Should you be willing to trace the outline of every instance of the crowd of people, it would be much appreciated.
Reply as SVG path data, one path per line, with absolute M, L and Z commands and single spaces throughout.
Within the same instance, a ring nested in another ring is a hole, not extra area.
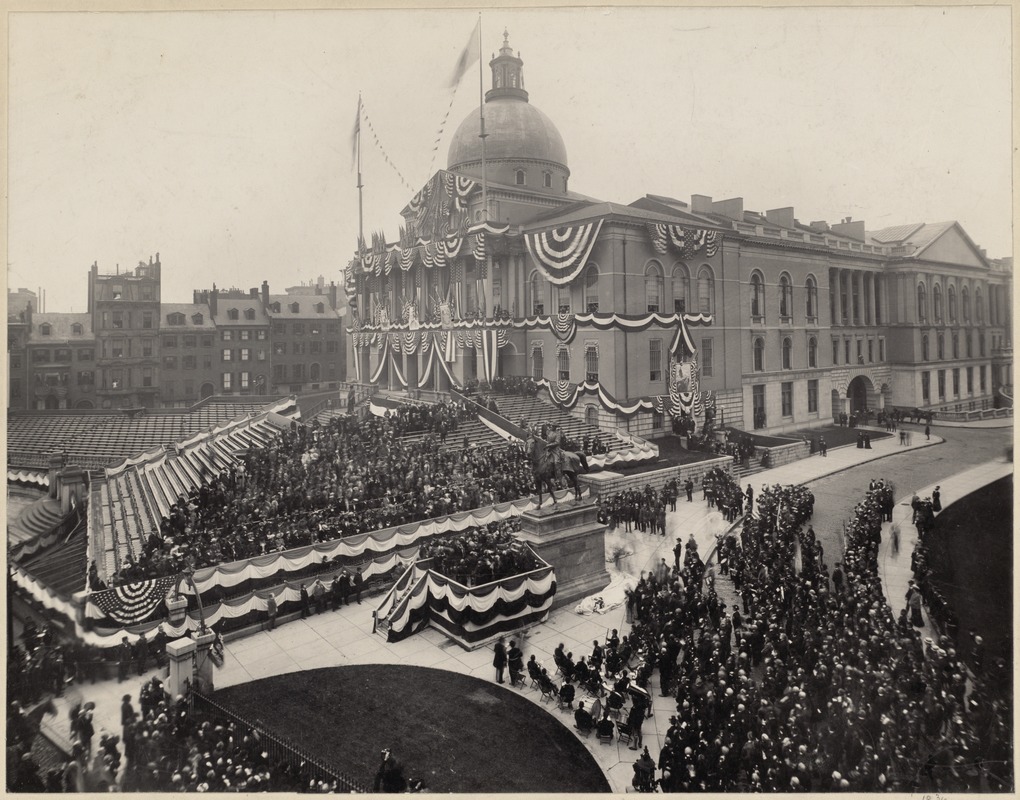
M 887 604 L 877 569 L 878 551 L 891 485 L 875 480 L 847 528 L 845 554 L 830 575 L 821 546 L 809 524 L 814 499 L 804 487 L 766 487 L 759 496 L 757 516 L 746 516 L 741 532 L 720 548 L 720 573 L 729 576 L 740 602 L 728 608 L 711 582 L 696 579 L 685 559 L 685 571 L 644 575 L 636 590 L 630 642 L 648 663 L 656 662 L 661 690 L 676 697 L 676 709 L 650 781 L 645 775 L 643 787 L 672 791 L 839 791 L 1000 790 L 1011 785 L 1011 711 L 984 681 L 971 679 L 969 694 L 966 671 L 950 638 L 925 643 L 905 611 L 896 618 Z
M 400 438 L 397 428 L 411 424 L 432 425 L 456 419 L 444 411 L 431 418 L 419 410 L 383 418 L 335 417 L 327 425 L 295 426 L 267 447 L 248 451 L 237 464 L 185 497 L 180 498 L 161 523 L 160 530 L 148 536 L 138 560 L 125 562 L 113 580 L 114 585 L 256 556 L 512 500 L 529 495 L 534 485 L 530 459 L 522 448 L 503 445 L 474 447 L 466 449 L 442 448 L 440 437 L 432 434 L 410 441 Z
M 675 511 L 680 489 L 679 481 L 675 478 L 668 481 L 658 490 L 647 484 L 642 490 L 631 489 L 598 498 L 599 513 L 598 520 L 613 529 L 623 526 L 628 533 L 635 529 L 639 531 L 666 536 L 666 511 Z
M 143 683 L 136 699 L 126 693 L 121 702 L 121 733 L 96 731 L 94 702 L 71 705 L 68 715 L 71 755 L 62 765 L 43 772 L 30 748 L 38 727 L 16 703 L 10 707 L 7 728 L 8 756 L 8 786 L 16 791 L 55 792 L 306 792 L 323 793 L 349 790 L 342 778 L 312 765 L 292 750 L 280 747 L 271 735 L 195 704 L 185 696 L 170 697 L 157 677 Z
M 532 571 L 542 566 L 534 553 L 526 544 L 516 539 L 513 534 L 520 529 L 520 521 L 517 516 L 505 520 L 470 529 L 452 536 L 432 539 L 420 548 L 419 559 L 432 558 L 431 568 L 465 586 L 472 586 L 484 584 Z
M 398 437 L 417 432 L 428 432 L 438 436 L 441 443 L 445 443 L 449 434 L 456 433 L 461 422 L 474 418 L 474 414 L 462 404 L 454 402 L 425 403 L 417 402 L 404 402 L 399 407 L 387 410 L 386 417 L 392 424 L 394 435 Z

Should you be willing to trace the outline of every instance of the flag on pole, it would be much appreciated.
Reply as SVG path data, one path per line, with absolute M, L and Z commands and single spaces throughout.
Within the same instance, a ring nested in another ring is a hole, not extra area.
M 359 93 L 356 117 L 351 134 L 351 168 L 353 171 L 357 157 L 358 141 L 360 132 L 361 110 L 362 101 Z
M 480 55 L 479 49 L 480 45 L 479 41 L 480 25 L 481 19 L 479 15 L 468 41 L 460 55 L 457 61 L 448 83 L 448 88 L 455 88 L 469 68 L 479 59 Z

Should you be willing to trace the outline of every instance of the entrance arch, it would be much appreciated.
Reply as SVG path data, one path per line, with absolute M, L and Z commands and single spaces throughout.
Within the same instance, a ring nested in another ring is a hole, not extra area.
M 201 385 L 200 390 L 200 398 L 205 399 L 212 396 L 215 392 L 213 384 L 210 382 L 206 382 Z
M 846 396 L 849 402 L 849 412 L 856 413 L 869 409 L 873 412 L 878 408 L 878 392 L 870 378 L 865 375 L 858 375 L 852 379 L 848 385 Z

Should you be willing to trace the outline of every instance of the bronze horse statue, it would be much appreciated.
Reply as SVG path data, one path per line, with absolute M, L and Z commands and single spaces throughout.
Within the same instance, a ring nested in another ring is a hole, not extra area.
M 555 487 L 554 480 L 558 482 L 561 477 L 566 476 L 574 491 L 575 500 L 581 500 L 581 490 L 576 476 L 582 467 L 588 471 L 587 461 L 582 454 L 562 449 L 557 440 L 549 442 L 533 434 L 527 441 L 527 451 L 531 457 L 532 467 L 539 506 L 542 504 L 542 488 L 544 484 L 554 502 L 558 502 L 554 493 Z

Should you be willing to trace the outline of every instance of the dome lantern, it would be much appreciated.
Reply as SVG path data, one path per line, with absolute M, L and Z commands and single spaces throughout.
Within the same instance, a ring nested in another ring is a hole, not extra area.
M 490 61 L 490 67 L 492 71 L 492 88 L 486 92 L 485 98 L 486 102 L 497 97 L 516 97 L 527 102 L 528 95 L 523 86 L 523 62 L 519 55 L 515 56 L 509 44 L 509 34 L 505 28 L 503 45 L 500 49 L 499 54 Z

